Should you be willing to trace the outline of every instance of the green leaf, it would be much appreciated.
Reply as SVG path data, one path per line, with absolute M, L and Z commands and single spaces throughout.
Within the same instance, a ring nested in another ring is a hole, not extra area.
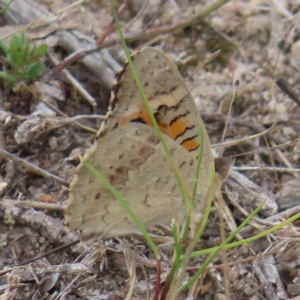
M 23 57 L 22 50 L 18 45 L 18 42 L 14 39 L 12 39 L 10 44 L 9 51 L 10 57 L 9 61 L 11 65 L 12 68 L 21 68 L 22 66 Z
M 12 37 L 12 41 L 14 42 L 17 47 L 22 48 L 24 47 L 26 43 L 24 42 L 26 42 L 25 35 L 24 31 L 22 31 L 20 36 L 15 35 Z
M 30 49 L 29 44 L 26 44 L 24 48 L 22 49 L 21 54 L 22 63 L 25 65 L 26 64 L 28 64 L 29 55 Z
M 0 42 L 0 46 L 5 53 L 8 53 L 9 51 L 9 47 L 1 41 Z
M 14 82 L 16 82 L 16 80 L 15 76 L 13 76 L 5 72 L 0 71 L 0 78 L 2 78 L 7 81 Z
M 26 78 L 30 80 L 34 79 L 39 76 L 43 68 L 43 63 L 41 62 L 39 62 L 35 64 L 27 71 L 27 75 Z
M 14 35 L 12 38 L 9 49 L 10 57 L 10 63 L 12 68 L 15 69 L 22 69 L 25 64 L 27 64 L 28 56 L 29 50 L 30 52 L 30 47 L 29 43 L 26 43 L 26 39 L 24 31 L 23 33 L 22 31 L 20 36 Z
M 23 30 L 21 33 L 20 42 L 20 46 L 21 48 L 26 45 L 26 42 L 25 33 Z
M 21 47 L 21 40 L 19 36 L 15 35 L 12 37 L 12 41 L 10 42 L 12 42 L 14 46 L 12 47 Z
M 48 52 L 49 48 L 46 44 L 43 44 L 39 46 L 34 49 L 34 54 L 38 57 L 44 56 Z
M 7 81 L 15 83 L 20 80 L 30 80 L 34 79 L 39 76 L 44 66 L 43 63 L 38 61 L 38 58 L 44 55 L 48 52 L 48 46 L 45 44 L 38 46 L 26 41 L 25 31 L 20 33 L 22 34 L 13 36 L 8 48 L 4 43 L 0 41 L 0 46 L 5 52 L 11 68 L 10 74 L 3 72 L 1 73 L 0 78 L 3 78 Z

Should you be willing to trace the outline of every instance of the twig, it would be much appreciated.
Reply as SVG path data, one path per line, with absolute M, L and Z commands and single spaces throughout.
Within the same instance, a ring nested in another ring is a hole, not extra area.
M 5 221 L 11 224 L 22 226 L 27 226 L 37 231 L 44 237 L 48 239 L 51 243 L 56 244 L 69 244 L 69 243 L 79 239 L 79 235 L 78 232 L 68 232 L 67 228 L 62 225 L 60 221 L 51 217 L 47 215 L 43 212 L 29 209 L 20 208 L 14 205 L 11 205 L 11 201 L 5 202 L 0 200 L 0 211 L 3 212 L 0 216 L 1 223 Z M 81 243 L 72 248 L 72 252 L 77 254 L 81 254 L 89 248 L 83 243 Z
M 137 40 L 142 38 L 145 39 L 149 39 L 160 34 L 171 33 L 180 30 L 197 23 L 199 22 L 205 17 L 222 6 L 228 2 L 230 1 L 228 0 L 219 0 L 205 8 L 197 14 L 191 17 L 185 19 L 177 23 L 172 25 L 168 25 L 157 28 L 154 28 L 147 31 L 146 32 L 142 31 L 133 34 L 125 35 L 125 39 L 127 43 L 129 43 Z
M 278 172 L 295 173 L 300 173 L 300 169 L 293 168 L 277 167 L 268 167 L 250 166 L 245 166 L 239 167 L 233 166 L 232 169 L 236 171 L 267 171 Z
M 98 115 L 77 115 L 79 116 L 69 117 L 69 120 L 67 121 L 72 122 L 77 120 L 86 119 L 97 119 L 106 120 L 107 117 L 106 116 Z
M 136 41 L 141 39 L 145 40 L 153 38 L 163 34 L 170 33 L 180 30 L 197 23 L 202 19 L 228 2 L 230 0 L 219 0 L 214 3 L 203 10 L 194 16 L 185 19 L 175 24 L 163 26 L 158 28 L 154 28 L 147 31 L 142 30 L 132 34 L 125 35 L 125 41 L 128 43 Z M 120 44 L 119 38 L 116 38 L 101 44 L 101 45 L 97 44 L 87 47 L 87 48 L 71 54 L 66 58 L 58 65 L 53 69 L 51 70 L 47 76 L 47 78 L 53 77 L 55 75 L 61 70 L 83 58 L 83 57 L 96 51 L 116 45 Z
M 144 2 L 141 8 L 137 14 L 133 18 L 130 22 L 131 23 L 127 24 L 125 29 L 124 30 L 124 31 L 128 31 L 133 25 L 135 22 L 141 15 L 145 9 L 148 5 L 149 4 L 149 0 L 144 0 Z
M 62 290 L 54 300 L 65 299 L 75 283 L 81 276 L 82 275 L 77 275 L 66 287 Z
M 201 63 L 192 74 L 188 75 L 185 79 L 185 81 L 187 81 L 197 73 L 201 70 L 207 65 L 211 63 L 212 61 L 216 59 L 216 58 L 221 52 L 220 48 L 219 50 L 218 50 L 213 53 L 207 58 L 202 62 Z
M 12 154 L 11 154 L 3 149 L 0 149 L 0 157 L 1 157 L 7 160 L 12 160 L 15 164 L 19 165 L 32 172 L 43 177 L 50 179 L 64 186 L 69 187 L 69 183 L 54 175 L 40 168 L 35 165 L 24 160 Z
M 1 42 L 2 41 L 8 38 L 17 33 L 30 28 L 34 28 L 38 26 L 38 25 L 41 27 L 56 16 L 58 16 L 62 14 L 66 11 L 79 5 L 83 3 L 84 1 L 85 0 L 80 0 L 67 6 L 63 8 L 58 11 L 46 16 L 45 17 L 38 20 L 32 22 L 26 25 L 22 26 L 22 28 L 18 28 L 17 30 L 10 32 L 9 33 L 5 35 L 0 37 Z M 12 2 L 11 0 L 10 4 Z
M 57 247 L 56 248 L 49 251 L 43 254 L 39 255 L 35 257 L 25 261 L 20 264 L 19 265 L 19 266 L 23 266 L 27 264 L 31 263 L 37 260 L 45 257 L 57 252 L 61 251 L 74 245 L 80 242 L 81 240 L 78 239 L 78 240 L 73 241 L 68 244 Z
M 115 24 L 115 20 L 112 20 L 108 25 L 104 32 L 99 38 L 96 43 L 96 45 L 91 46 L 91 48 L 84 50 L 72 54 L 57 65 L 46 75 L 47 80 L 48 80 L 62 70 L 67 67 L 81 59 L 86 55 L 94 52 L 95 51 L 99 50 L 105 39 L 112 30 Z M 123 12 L 127 5 L 127 1 L 119 8 L 118 12 L 118 16 Z
M 64 211 L 66 207 L 59 204 L 52 203 L 48 203 L 33 201 L 22 201 L 9 199 L 5 199 L 1 202 L 11 205 L 14 205 L 20 207 L 29 207 L 39 209 L 58 211 Z
M 279 148 L 275 149 L 275 151 L 278 156 L 286 166 L 290 169 L 292 169 L 292 165 L 279 149 L 277 149 Z M 294 177 L 298 179 L 299 179 L 299 174 L 298 174 L 294 172 Z M 277 145 L 273 142 L 275 141 L 271 141 L 271 143 L 272 147 L 276 147 Z
M 280 221 L 285 220 L 296 214 L 300 212 L 300 205 L 297 205 L 297 206 L 290 208 L 286 210 L 275 215 L 269 217 L 265 219 L 264 220 L 264 221 L 269 222 L 282 222 Z
M 100 46 L 104 41 L 105 39 L 112 30 L 114 28 L 115 22 L 114 17 L 111 22 L 108 25 L 101 36 L 98 39 L 96 43 L 96 44 Z M 129 2 L 125 1 L 124 2 L 119 8 L 117 13 L 118 15 L 118 17 L 123 13 Z
M 41 101 L 46 105 L 57 113 L 57 114 L 66 118 L 70 118 L 68 116 L 53 105 L 48 101 L 47 101 L 40 97 L 33 91 L 29 87 L 22 83 L 23 87 L 29 91 L 35 97 Z M 97 133 L 97 130 L 94 129 L 83 125 L 77 122 L 75 122 L 73 123 L 82 129 L 95 134 Z
M 10 160 L 6 162 L 5 166 L 6 172 L 5 180 L 4 183 L 6 184 L 1 186 L 0 195 L 1 196 L 5 195 L 8 190 L 10 189 L 14 182 L 15 176 L 15 169 L 13 164 L 11 160 Z
M 222 146 L 223 148 L 238 144 L 248 140 L 257 138 L 262 136 L 268 133 L 275 127 L 276 123 L 277 122 L 274 122 L 271 127 L 264 131 L 257 134 L 252 135 L 247 137 L 242 138 L 237 140 L 226 142 L 215 144 L 212 145 L 212 147 L 218 147 Z
M 80 84 L 70 73 L 68 70 L 62 70 L 63 74 L 67 79 L 75 88 L 92 106 L 96 106 L 96 103 L 94 99 Z M 53 55 L 55 54 L 48 53 L 48 56 L 52 62 L 56 65 L 60 64 L 59 63 L 59 60 Z
M 260 152 L 266 150 L 273 150 L 278 148 L 282 148 L 288 146 L 292 146 L 294 145 L 299 141 L 297 140 L 293 141 L 289 141 L 285 143 L 278 145 L 270 147 L 260 147 L 254 150 L 245 152 L 238 154 L 237 154 L 233 156 L 234 158 L 257 152 Z M 229 142 L 229 146 L 230 145 L 231 142 Z M 214 145 L 211 146 L 214 147 Z M 236 140 L 239 141 L 241 140 Z M 227 144 L 226 146 L 228 146 Z
M 135 261 L 132 256 L 132 253 L 129 247 L 124 240 L 123 244 L 122 242 L 124 248 L 123 251 L 127 267 L 127 269 L 129 276 L 129 290 L 127 293 L 125 300 L 129 300 L 133 297 L 132 296 L 134 289 L 136 278 L 136 266 Z
M 297 93 L 293 87 L 283 78 L 279 78 L 276 82 L 277 85 L 282 91 L 284 93 L 288 96 L 299 106 L 300 106 L 300 98 L 299 93 Z

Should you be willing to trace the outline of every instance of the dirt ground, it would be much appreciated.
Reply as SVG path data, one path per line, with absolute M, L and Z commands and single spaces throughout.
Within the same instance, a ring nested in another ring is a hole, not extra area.
M 28 264 L 20 265 L 28 260 L 78 239 L 79 233 L 69 233 L 64 223 L 63 209 L 68 200 L 68 185 L 72 180 L 81 155 L 90 147 L 102 121 L 98 116 L 106 113 L 115 74 L 126 59 L 117 34 L 110 26 L 112 19 L 110 1 L 77 1 L 57 0 L 51 1 L 15 0 L 0 16 L 0 35 L 3 42 L 8 43 L 13 35 L 25 29 L 28 40 L 47 44 L 50 48 L 49 54 L 42 58 L 45 64 L 43 74 L 36 80 L 20 84 L 13 90 L 8 90 L 1 79 L 0 122 L 0 155 L 1 159 L 0 180 L 0 300 L 13 299 L 153 299 L 156 281 L 156 261 L 151 251 L 142 239 L 136 236 L 112 239 L 91 246 L 81 243 L 55 252 Z M 132 52 L 145 46 L 157 47 L 173 60 L 184 78 L 190 75 L 187 84 L 199 108 L 212 144 L 216 145 L 221 141 L 236 81 L 239 80 L 222 147 L 214 147 L 225 157 L 234 157 L 234 165 L 222 188 L 224 198 L 234 223 L 239 225 L 251 211 L 266 200 L 265 206 L 241 233 L 241 238 L 249 238 L 299 213 L 300 188 L 299 179 L 300 148 L 297 142 L 300 116 L 300 83 L 299 2 L 291 0 L 281 1 L 240 0 L 224 1 L 153 0 L 149 1 L 129 1 L 119 16 L 129 48 Z M 300 256 L 298 222 L 294 221 L 269 235 L 242 247 L 237 247 L 226 252 L 226 260 L 221 254 L 213 261 L 199 281 L 189 291 L 179 295 L 177 299 L 228 299 L 280 299 L 300 299 Z M 203 239 L 196 246 L 197 250 L 220 245 L 220 224 L 218 211 L 213 207 Z M 165 235 L 155 239 L 162 256 L 161 282 L 164 287 L 171 265 L 173 250 L 172 238 Z M 197 271 L 204 261 L 202 256 L 191 261 L 185 274 L 186 280 Z M 197 68 L 217 50 L 222 51 L 210 64 Z M 225 234 L 229 235 L 233 229 L 231 221 L 225 216 Z M 67 63 L 66 58 L 76 52 L 82 54 L 78 60 Z M 58 61 L 64 61 L 63 70 L 56 73 Z M 1 58 L 1 70 L 6 68 L 5 60 Z M 0 1 L 0 8 L 4 7 L 7 1 Z M 125 3 L 116 0 L 117 7 Z M 211 8 L 213 3 L 219 3 L 218 7 Z

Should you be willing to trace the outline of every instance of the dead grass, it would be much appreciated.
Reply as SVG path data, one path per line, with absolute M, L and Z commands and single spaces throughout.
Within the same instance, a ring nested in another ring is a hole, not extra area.
M 207 1 L 178 1 L 149 1 L 147 7 L 141 11 L 142 3 L 132 1 L 120 16 L 132 50 L 147 45 L 158 47 L 175 60 L 183 76 L 193 73 L 199 64 L 217 50 L 222 49 L 221 56 L 189 79 L 188 84 L 202 114 L 212 143 L 220 143 L 235 80 L 240 82 L 225 138 L 225 143 L 265 131 L 275 123 L 274 127 L 262 136 L 226 147 L 223 156 L 236 156 L 235 164 L 245 176 L 233 171 L 224 184 L 225 199 L 237 224 L 266 198 L 267 203 L 254 223 L 257 230 L 250 226 L 240 234 L 244 238 L 282 219 L 299 211 L 299 176 L 297 172 L 288 172 L 286 168 L 299 169 L 299 146 L 296 142 L 282 147 L 276 147 L 297 139 L 299 130 L 299 50 L 298 5 L 292 1 L 269 2 L 234 0 L 184 29 L 161 33 L 159 29 L 173 26 L 201 11 Z M 2 156 L 0 189 L 3 199 L 0 203 L 0 299 L 125 299 L 131 289 L 132 299 L 147 299 L 155 288 L 156 262 L 142 239 L 110 240 L 89 248 L 82 244 L 61 251 L 22 267 L 17 267 L 26 260 L 77 239 L 77 234 L 69 234 L 63 224 L 63 215 L 60 210 L 37 209 L 15 206 L 12 201 L 39 201 L 64 206 L 68 198 L 68 188 L 49 177 L 42 177 L 34 169 Z M 92 144 L 93 136 L 92 131 L 98 130 L 101 120 L 88 118 L 89 114 L 105 114 L 114 74 L 124 60 L 123 52 L 117 41 L 116 33 L 111 32 L 101 46 L 112 44 L 110 48 L 95 52 L 50 78 L 48 73 L 42 78 L 47 81 L 29 84 L 28 88 L 15 93 L 5 90 L 1 83 L 0 120 L 0 148 L 59 177 L 65 182 L 71 181 L 81 154 Z M 286 299 L 300 295 L 299 272 L 300 259 L 298 223 L 294 224 L 252 244 L 250 248 L 233 249 L 227 253 L 230 299 Z M 59 0 L 47 2 L 15 0 L 1 18 L 0 37 L 25 27 L 15 24 L 17 18 L 28 25 L 28 37 L 50 45 L 52 59 L 47 57 L 47 73 L 52 71 L 55 64 L 54 59 L 62 60 L 75 52 L 95 46 L 94 41 L 101 37 L 111 20 L 108 2 L 94 0 L 66 10 L 46 23 L 41 20 L 67 6 L 67 1 Z M 196 299 L 224 299 L 223 258 L 219 256 L 193 291 Z M 201 249 L 220 244 L 220 229 L 217 212 L 212 210 L 210 226 L 196 249 Z M 170 269 L 173 246 L 169 237 L 159 237 L 156 241 L 162 253 L 162 283 Z M 194 273 L 203 259 L 195 259 L 187 271 Z M 42 102 L 56 107 L 52 112 L 38 105 Z M 281 90 L 276 84 L 279 78 L 288 84 Z M 257 166 L 256 170 L 242 171 L 243 167 Z M 231 230 L 229 220 L 225 229 L 227 235 Z M 71 117 L 84 114 L 79 120 Z M 34 2 L 36 8 L 27 9 Z M 98 105 L 93 108 L 90 99 Z M 276 171 L 265 167 L 277 167 Z

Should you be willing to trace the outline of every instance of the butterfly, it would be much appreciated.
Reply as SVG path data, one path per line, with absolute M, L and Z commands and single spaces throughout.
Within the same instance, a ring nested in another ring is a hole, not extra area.
M 146 228 L 160 224 L 169 224 L 174 217 L 173 202 L 177 210 L 180 221 L 184 220 L 186 213 L 185 203 L 176 178 L 174 170 L 168 159 L 142 99 L 127 61 L 124 66 L 116 75 L 116 80 L 113 86 L 109 106 L 110 116 L 102 127 L 94 145 L 84 154 L 83 161 L 87 161 L 102 174 L 127 202 Z M 210 182 L 210 172 L 213 156 L 209 139 L 199 112 L 184 80 L 177 69 L 175 64 L 164 54 L 155 48 L 146 47 L 132 54 L 132 60 L 148 101 L 175 163 L 184 181 L 188 194 L 192 195 L 200 148 L 200 135 L 201 127 L 203 133 L 202 160 L 197 192 L 195 202 L 195 211 L 201 211 L 205 208 Z M 70 186 L 70 197 L 65 213 L 65 218 L 70 230 L 80 230 L 83 240 L 93 241 L 102 238 L 125 235 L 138 231 L 137 227 L 128 215 L 126 211 L 102 182 L 85 167 L 81 162 Z

